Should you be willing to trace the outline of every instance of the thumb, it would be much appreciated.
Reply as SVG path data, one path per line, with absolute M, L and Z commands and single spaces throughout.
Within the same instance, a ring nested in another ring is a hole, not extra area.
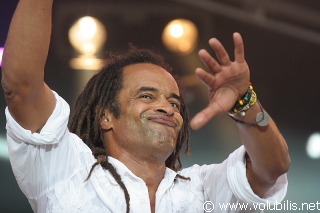
M 212 117 L 216 115 L 216 110 L 215 112 L 214 107 L 210 106 L 209 108 L 209 106 L 207 107 L 198 113 L 191 119 L 190 124 L 191 128 L 195 130 L 202 128 L 202 127 L 210 121 Z

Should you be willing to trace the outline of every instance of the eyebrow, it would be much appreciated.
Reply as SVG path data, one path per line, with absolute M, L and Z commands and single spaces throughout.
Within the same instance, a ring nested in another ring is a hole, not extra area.
M 156 88 L 152 87 L 140 87 L 137 92 L 137 94 L 141 93 L 142 92 L 148 91 L 153 92 L 158 92 L 160 91 Z M 170 93 L 170 96 L 168 97 L 174 98 L 180 101 L 181 101 L 181 98 L 178 94 L 174 93 Z

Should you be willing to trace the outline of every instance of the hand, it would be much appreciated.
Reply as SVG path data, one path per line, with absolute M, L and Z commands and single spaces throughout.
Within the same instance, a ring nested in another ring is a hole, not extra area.
M 235 60 L 231 61 L 229 56 L 222 44 L 215 38 L 210 39 L 209 42 L 210 47 L 216 52 L 217 60 L 212 57 L 207 51 L 203 49 L 198 52 L 199 56 L 208 69 L 208 72 L 201 68 L 197 68 L 195 73 L 204 84 L 208 87 L 209 95 L 209 102 L 207 107 L 195 115 L 190 124 L 193 129 L 198 129 L 204 126 L 210 119 L 216 115 L 227 112 L 231 109 L 238 99 L 242 97 L 246 92 L 248 88 L 250 76 L 249 68 L 244 57 L 244 49 L 242 37 L 239 33 L 233 33 L 234 48 L 235 46 L 234 53 Z

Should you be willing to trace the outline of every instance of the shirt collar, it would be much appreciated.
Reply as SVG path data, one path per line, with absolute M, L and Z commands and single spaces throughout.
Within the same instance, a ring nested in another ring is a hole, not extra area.
M 113 165 L 120 176 L 125 179 L 129 179 L 135 182 L 142 181 L 143 181 L 140 177 L 136 176 L 133 172 L 126 167 L 126 165 L 117 159 L 110 156 L 108 156 L 108 161 Z M 168 183 L 172 183 L 170 185 L 173 183 L 176 177 L 177 173 L 171 169 L 167 167 L 166 168 L 163 180 L 161 181 L 164 181 Z

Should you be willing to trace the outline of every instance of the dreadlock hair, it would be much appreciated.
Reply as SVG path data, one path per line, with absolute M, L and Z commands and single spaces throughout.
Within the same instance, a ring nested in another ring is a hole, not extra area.
M 121 107 L 118 101 L 118 95 L 123 86 L 123 69 L 129 65 L 141 63 L 151 63 L 160 66 L 172 74 L 172 69 L 161 56 L 149 50 L 136 48 L 137 47 L 130 46 L 129 51 L 121 55 L 115 55 L 111 54 L 106 66 L 89 80 L 83 91 L 81 92 L 76 101 L 74 112 L 69 123 L 69 127 L 70 131 L 76 134 L 88 145 L 97 161 L 92 167 L 90 172 L 86 180 L 90 177 L 95 166 L 99 164 L 104 168 L 110 172 L 123 190 L 125 195 L 127 206 L 127 212 L 129 212 L 129 204 L 130 198 L 127 189 L 123 183 L 120 176 L 116 171 L 112 164 L 108 162 L 108 158 L 107 147 L 104 147 L 102 131 L 100 125 L 100 119 L 104 114 L 104 110 L 107 109 L 112 113 L 115 118 L 119 118 L 121 115 Z M 175 171 L 181 170 L 182 166 L 180 155 L 180 151 L 184 145 L 186 154 L 189 150 L 189 119 L 186 105 L 181 97 L 181 102 L 180 113 L 184 121 L 180 131 L 178 134 L 176 146 L 174 151 L 165 162 L 166 166 Z M 180 94 L 182 94 L 181 88 L 178 80 L 177 82 L 180 90 Z M 178 175 L 179 178 L 188 179 L 180 175 Z

